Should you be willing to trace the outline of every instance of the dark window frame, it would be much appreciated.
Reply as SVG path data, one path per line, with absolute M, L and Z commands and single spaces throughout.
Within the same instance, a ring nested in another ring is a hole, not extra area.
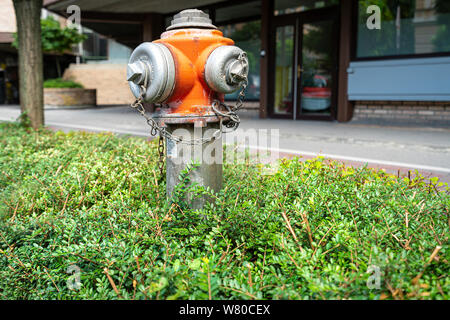
M 273 2 L 273 9 L 271 13 L 273 17 L 285 17 L 287 16 L 294 15 L 306 12 L 311 12 L 311 11 L 315 12 L 319 11 L 323 9 L 334 8 L 340 7 L 340 0 L 336 4 L 332 4 L 326 5 L 322 7 L 317 7 L 304 10 L 296 12 L 285 13 L 281 14 L 275 15 L 275 1 L 277 0 L 269 0 Z
M 255 16 L 251 16 L 243 18 L 239 18 L 223 21 L 219 23 L 215 23 L 216 26 L 219 27 L 231 24 L 236 24 L 240 23 L 253 22 L 259 20 L 261 20 L 261 15 L 253 15 Z
M 241 23 L 252 22 L 256 21 L 261 20 L 261 16 L 250 16 L 252 17 L 234 19 L 214 24 L 218 27 L 225 26 L 225 25 Z M 257 98 L 247 98 L 246 96 L 245 100 L 251 102 L 260 101 L 260 97 L 256 99 Z M 226 96 L 225 98 L 225 101 L 234 101 L 233 99 L 227 100 Z M 258 49 L 261 50 L 261 47 Z M 261 92 L 260 95 L 261 97 Z
M 306 11 L 304 15 L 307 18 L 303 18 L 301 12 L 299 15 L 299 27 L 304 24 L 319 21 L 320 19 L 331 20 L 335 26 L 334 34 L 335 38 L 334 43 L 334 59 L 335 57 L 334 66 L 335 66 L 331 72 L 331 76 L 333 80 L 331 105 L 329 114 L 302 113 L 302 109 L 303 107 L 301 101 L 302 92 L 299 90 L 297 92 L 297 101 L 298 103 L 296 115 L 296 120 L 313 120 L 332 121 L 336 120 L 338 105 L 337 107 L 338 97 L 338 79 L 339 57 L 339 51 L 340 9 L 340 5 L 333 5 L 333 6 L 322 8 Z M 299 30 L 298 39 L 299 42 L 298 47 L 298 64 L 303 60 L 303 53 L 301 49 L 303 45 L 303 33 Z M 298 89 L 301 89 L 302 87 L 301 83 L 303 78 L 303 71 L 299 80 Z
M 358 57 L 357 54 L 358 32 L 358 26 L 359 0 L 353 0 L 353 10 L 352 14 L 353 20 L 352 29 L 353 38 L 352 36 L 351 55 L 351 60 L 356 62 L 361 61 L 371 61 L 390 60 L 413 59 L 425 58 L 450 57 L 450 51 L 446 52 L 427 53 L 415 54 L 386 55 L 385 56 L 369 57 Z
M 90 33 L 92 34 L 93 44 L 93 48 L 92 46 L 93 52 L 91 53 L 100 53 L 101 49 L 100 48 L 100 43 L 101 39 L 106 40 L 105 45 L 106 56 L 94 55 L 85 55 L 83 54 L 81 58 L 82 58 L 83 62 L 90 60 L 91 61 L 104 61 L 109 59 L 109 53 L 110 45 L 108 37 L 102 35 L 90 29 Z

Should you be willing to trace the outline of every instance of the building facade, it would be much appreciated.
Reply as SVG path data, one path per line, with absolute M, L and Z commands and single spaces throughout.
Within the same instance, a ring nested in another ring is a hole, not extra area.
M 82 24 L 121 43 L 133 48 L 141 42 L 157 39 L 169 24 L 173 15 L 184 9 L 195 7 L 208 13 L 216 26 L 248 52 L 250 63 L 250 72 L 247 98 L 255 103 L 260 117 L 282 118 L 304 120 L 323 120 L 352 121 L 366 123 L 425 123 L 438 126 L 450 126 L 450 1 L 442 0 L 237 0 L 224 1 L 204 0 L 180 1 L 134 0 L 122 1 L 48 0 L 43 2 L 49 10 L 64 14 L 68 5 L 80 6 Z

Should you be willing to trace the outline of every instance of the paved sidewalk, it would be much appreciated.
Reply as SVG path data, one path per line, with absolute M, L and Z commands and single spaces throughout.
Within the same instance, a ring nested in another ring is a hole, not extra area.
M 332 122 L 262 119 L 248 118 L 244 111 L 241 115 L 242 121 L 240 128 L 245 131 L 252 129 L 266 129 L 268 137 L 272 137 L 279 141 L 276 150 L 283 156 L 301 155 L 307 158 L 320 154 L 349 163 L 359 165 L 366 163 L 373 167 L 381 167 L 395 173 L 399 169 L 404 173 L 411 169 L 417 169 L 425 175 L 437 175 L 446 181 L 450 181 L 450 129 L 434 128 L 415 128 L 360 125 Z M 45 111 L 46 125 L 52 128 L 66 130 L 107 131 L 145 137 L 149 136 L 148 126 L 142 117 L 129 107 L 125 106 L 81 109 L 53 109 Z M 0 106 L 0 120 L 7 121 L 16 119 L 19 115 L 20 111 L 18 106 Z M 234 137 L 239 138 L 235 135 L 227 135 L 226 143 Z M 259 142 L 255 142 L 251 147 L 258 148 Z

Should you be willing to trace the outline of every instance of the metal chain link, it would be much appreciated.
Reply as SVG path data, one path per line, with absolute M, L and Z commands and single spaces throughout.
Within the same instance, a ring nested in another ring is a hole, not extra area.
M 166 128 L 159 126 L 155 120 L 151 117 L 147 115 L 143 106 L 142 98 L 141 97 L 129 106 L 135 109 L 146 119 L 147 123 L 151 127 L 150 133 L 153 137 L 159 133 L 160 137 L 166 138 L 173 141 L 185 144 L 193 145 L 198 144 L 203 144 L 219 138 L 222 136 L 219 128 L 210 138 L 201 138 L 186 140 L 179 136 L 173 135 L 172 133 L 168 132 Z M 220 123 L 222 128 L 222 119 L 220 119 Z
M 241 82 L 241 89 L 238 95 L 237 101 L 235 106 L 230 106 L 218 100 L 214 100 L 212 104 L 212 108 L 215 113 L 223 117 L 228 118 L 224 123 L 225 127 L 233 129 L 228 131 L 221 131 L 226 133 L 231 132 L 237 129 L 240 123 L 240 119 L 237 113 L 237 111 L 241 109 L 243 105 L 243 101 L 245 97 L 245 92 L 247 85 L 247 79 Z M 227 110 L 226 112 L 221 112 L 217 107 L 221 106 Z
M 163 177 L 164 173 L 164 139 L 161 135 L 159 138 L 158 153 L 159 151 L 159 166 L 160 176 Z

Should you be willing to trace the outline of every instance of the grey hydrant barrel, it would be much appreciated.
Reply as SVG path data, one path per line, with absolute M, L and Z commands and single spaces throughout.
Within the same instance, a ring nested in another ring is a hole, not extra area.
M 195 144 L 186 144 L 172 140 L 166 138 L 166 191 L 168 199 L 173 199 L 175 187 L 181 183 L 181 187 L 185 190 L 195 184 L 201 187 L 206 188 L 214 192 L 218 192 L 222 187 L 222 162 L 223 158 L 222 139 L 221 137 L 208 142 Z M 218 123 L 210 123 L 205 126 L 198 122 L 193 124 L 171 124 L 166 127 L 170 133 L 182 138 L 186 141 L 194 139 L 203 138 L 207 139 L 220 129 Z M 207 201 L 214 200 L 209 196 L 197 196 L 192 192 L 186 192 L 182 198 L 192 209 L 201 209 Z

